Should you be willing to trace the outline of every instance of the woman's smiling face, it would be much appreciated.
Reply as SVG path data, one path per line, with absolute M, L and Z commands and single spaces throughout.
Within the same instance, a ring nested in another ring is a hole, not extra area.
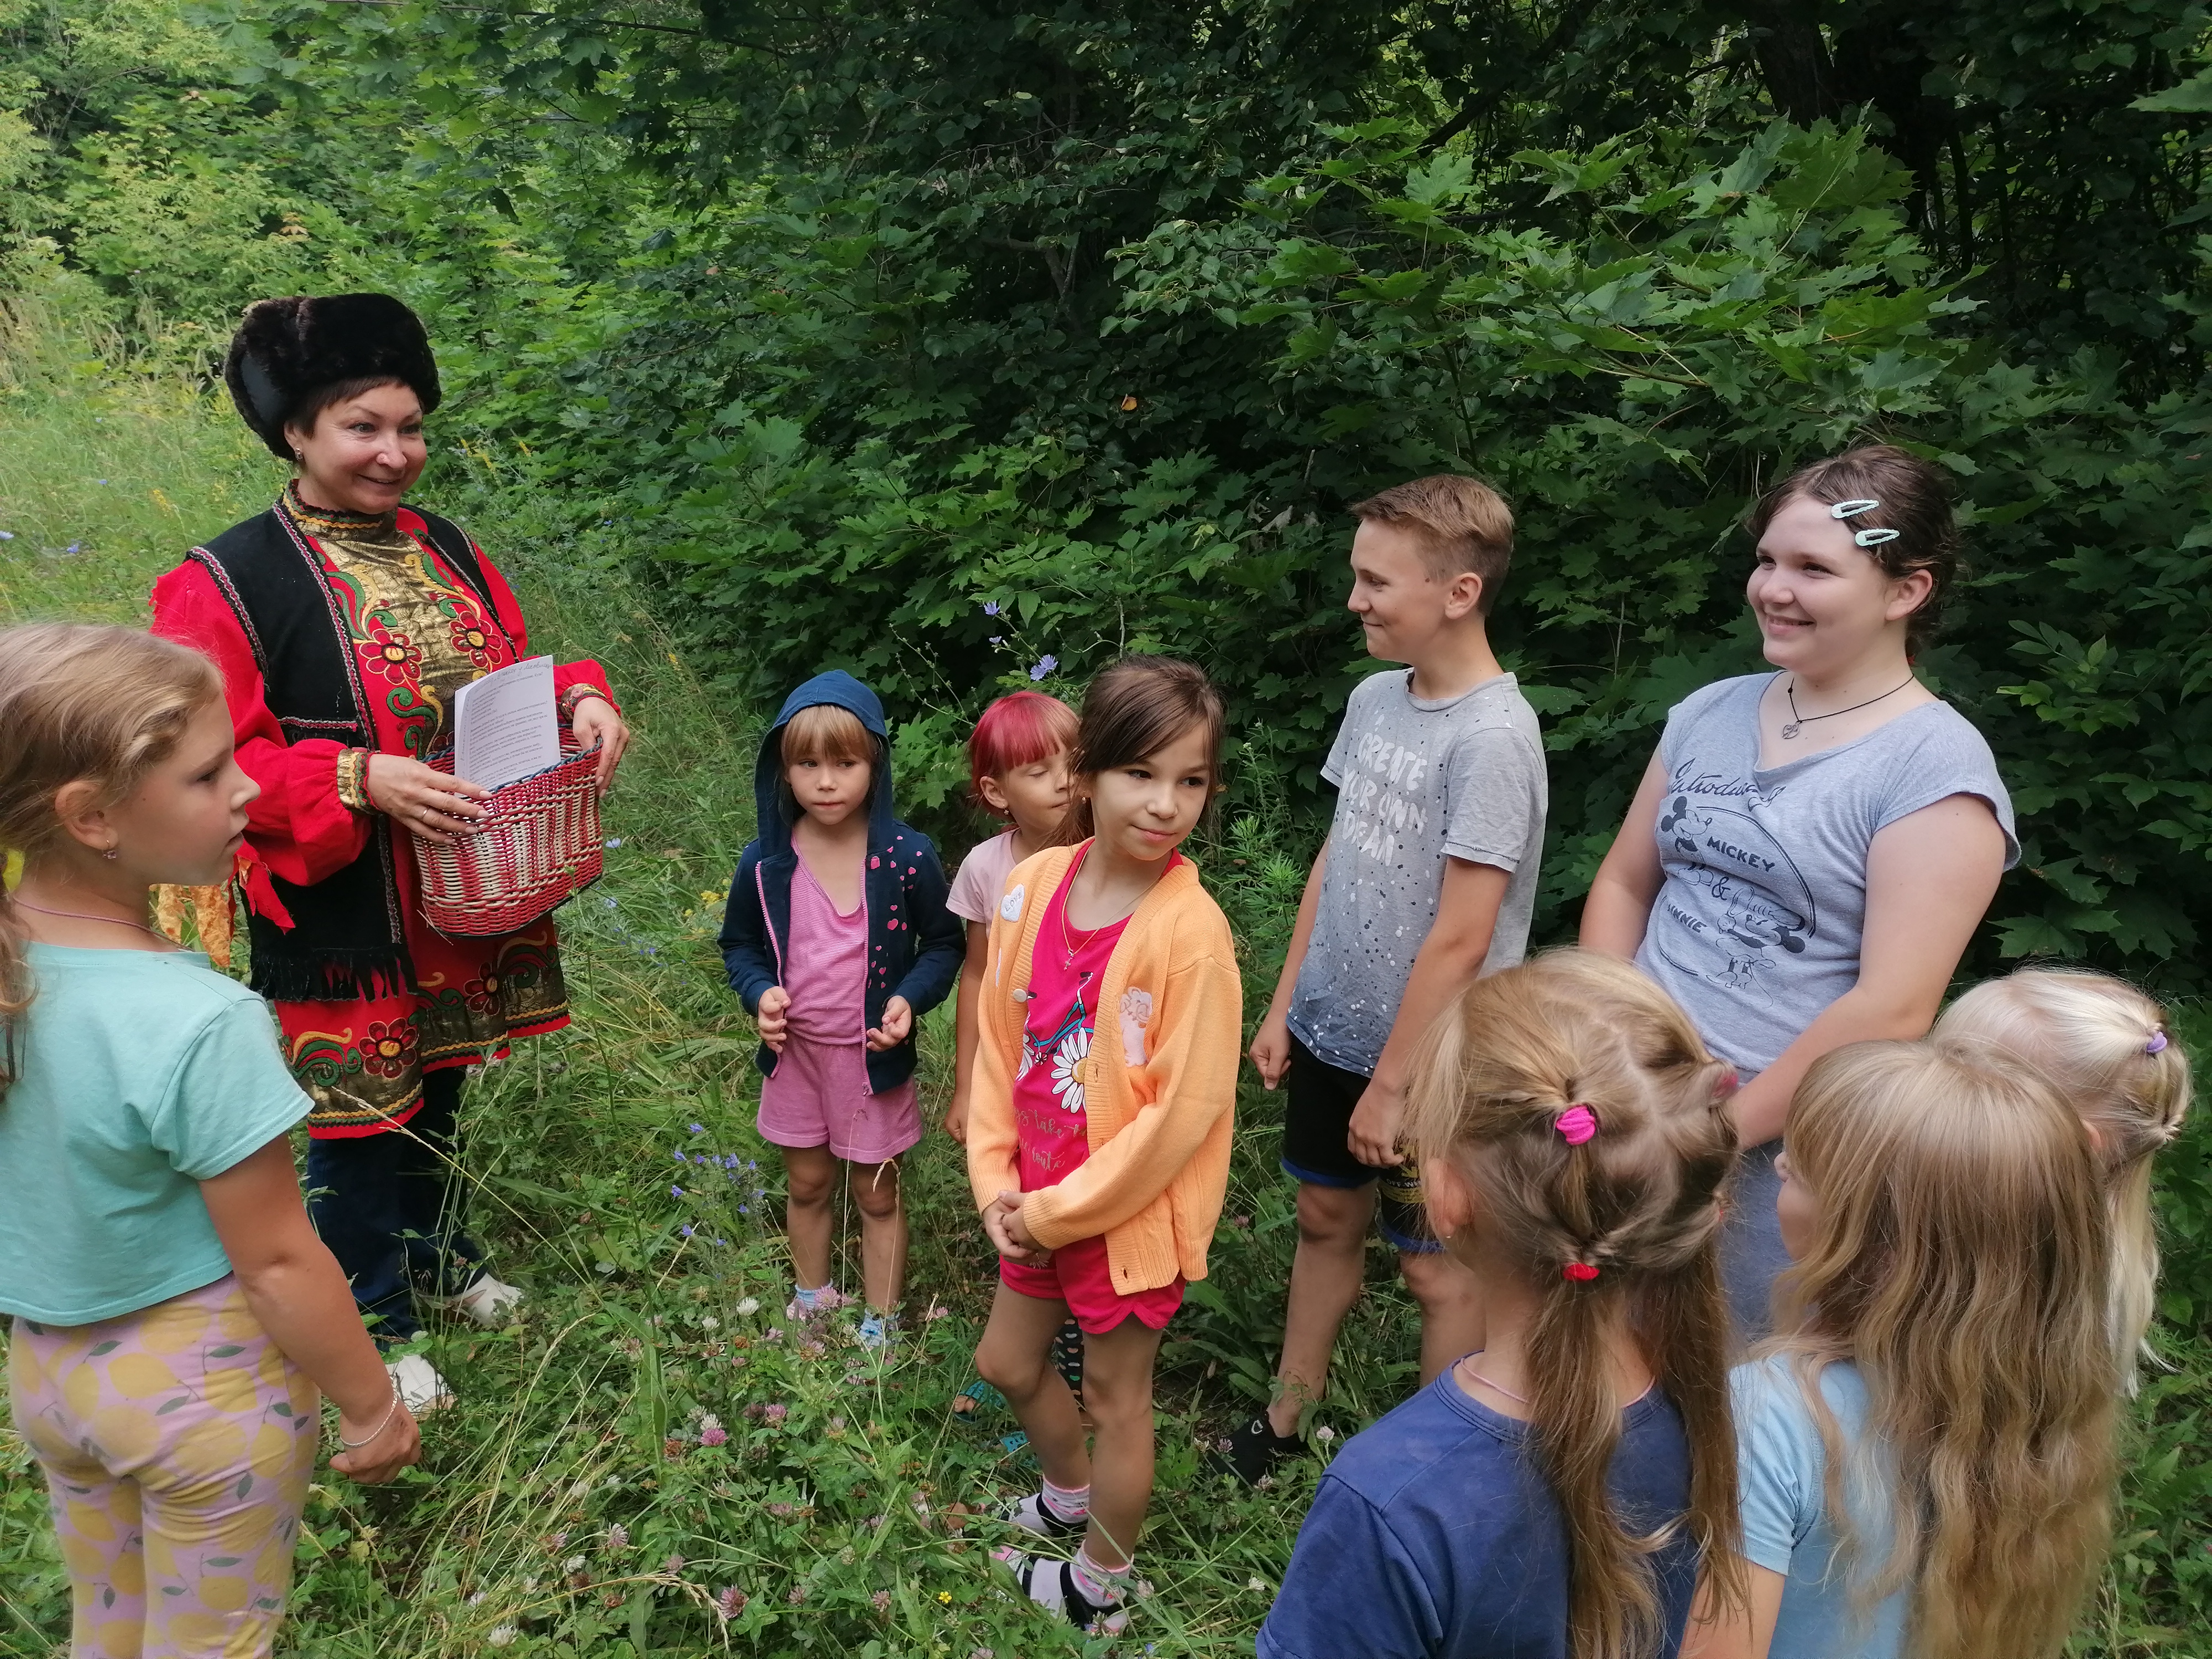
M 1870 553 L 1856 545 L 1851 521 L 1833 519 L 1826 503 L 1799 495 L 1778 508 L 1761 538 L 1746 594 L 1761 631 L 1767 661 L 1814 678 L 1847 669 L 1891 631 L 1902 635 L 1906 618 L 1925 600 L 1933 580 L 1924 569 L 1893 579 Z

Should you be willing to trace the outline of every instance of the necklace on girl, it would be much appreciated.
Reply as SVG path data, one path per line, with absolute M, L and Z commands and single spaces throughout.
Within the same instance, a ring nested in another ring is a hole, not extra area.
M 1079 944 L 1071 937 L 1067 915 L 1067 902 L 1064 896 L 1060 906 L 1059 918 L 1064 950 L 1063 969 L 1072 969 L 1073 959 L 1080 949 L 1090 945 L 1098 933 L 1111 923 L 1103 924 L 1085 933 Z M 1068 877 L 1068 891 L 1071 897 L 1073 883 L 1082 866 L 1084 858 L 1087 856 L 1087 848 L 1084 854 L 1079 855 Z
M 1797 738 L 1803 724 L 1834 718 L 1870 706 L 1899 692 L 1913 683 L 1914 676 L 1908 674 L 1907 679 L 1883 694 L 1844 709 L 1812 716 L 1800 716 L 1794 698 L 1794 676 L 1784 691 L 1793 718 L 1781 727 L 1780 735 L 1785 741 Z
M 12 901 L 18 908 L 49 916 L 105 923 L 134 928 L 173 949 L 173 942 L 158 930 L 125 918 L 56 909 L 32 903 L 17 897 Z
M 1522 1406 L 1529 1406 L 1531 1402 L 1522 1395 L 1503 1387 L 1474 1369 L 1473 1361 L 1481 1356 L 1478 1354 L 1467 1357 L 1461 1363 L 1469 1379 L 1480 1383 L 1505 1398 Z

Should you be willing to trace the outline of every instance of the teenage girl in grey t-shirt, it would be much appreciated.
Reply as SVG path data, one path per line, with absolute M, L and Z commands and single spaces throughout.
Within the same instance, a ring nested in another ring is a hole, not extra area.
M 1954 534 L 1942 475 L 1906 451 L 1872 446 L 1802 469 L 1761 501 L 1750 520 L 1759 550 L 1747 593 L 1775 672 L 1717 682 L 1679 704 L 1584 908 L 1582 944 L 1632 958 L 1686 1009 L 1712 1049 L 1735 1063 L 1745 1084 L 1734 1105 L 1747 1163 L 1729 1211 L 1723 1267 L 1741 1334 L 1764 1334 L 1772 1278 L 1786 1265 L 1774 1213 L 1775 1167 L 1790 1096 L 1814 1059 L 1850 1041 L 1923 1036 L 2003 872 L 2018 857 L 2010 803 L 1985 740 L 1913 675 L 1910 653 L 1928 629 L 1956 566 Z

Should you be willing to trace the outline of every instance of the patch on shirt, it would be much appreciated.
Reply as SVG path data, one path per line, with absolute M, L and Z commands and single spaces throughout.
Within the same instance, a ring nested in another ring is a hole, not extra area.
M 1017 884 L 1004 895 L 1000 902 L 1000 911 L 1002 919 L 1010 922 L 1018 921 L 1022 915 L 1026 890 L 1023 884 Z
M 1146 1060 L 1145 1030 L 1153 1012 L 1153 999 L 1150 991 L 1139 988 L 1132 988 L 1125 991 L 1119 1006 L 1120 1025 L 1126 1064 L 1140 1066 Z

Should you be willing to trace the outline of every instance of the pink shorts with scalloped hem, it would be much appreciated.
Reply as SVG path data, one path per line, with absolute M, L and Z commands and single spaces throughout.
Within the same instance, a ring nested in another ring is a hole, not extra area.
M 1133 1316 L 1151 1330 L 1164 1330 L 1182 1303 L 1186 1280 L 1180 1275 L 1169 1285 L 1125 1295 L 1116 1291 L 1112 1284 L 1105 1238 L 1097 1236 L 1055 1249 L 1042 1265 L 1018 1263 L 1001 1257 L 1000 1267 L 1001 1283 L 1017 1293 L 1038 1299 L 1064 1301 L 1080 1329 L 1088 1334 L 1106 1335 Z

